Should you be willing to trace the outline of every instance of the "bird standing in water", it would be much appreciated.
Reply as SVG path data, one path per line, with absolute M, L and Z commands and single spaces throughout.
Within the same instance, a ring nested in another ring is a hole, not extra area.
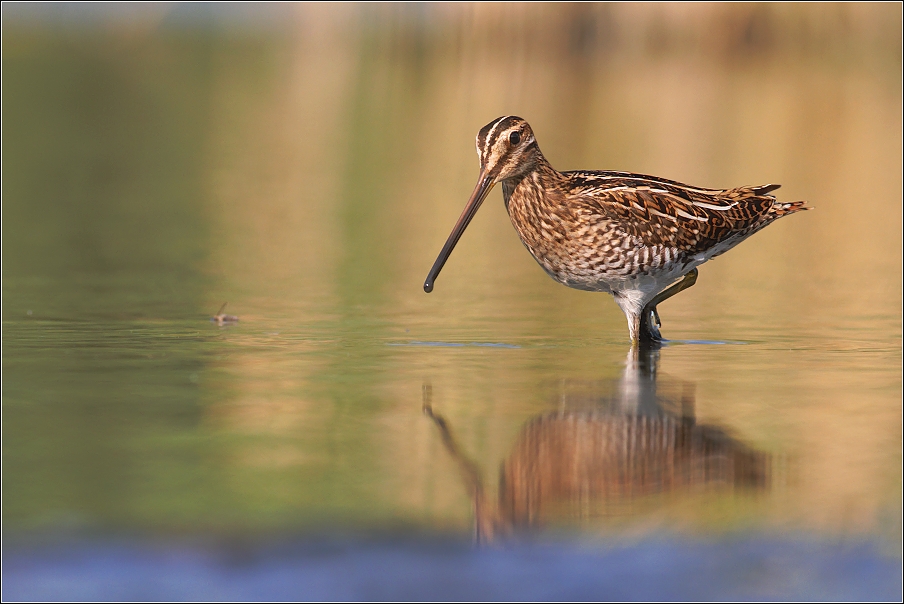
M 776 184 L 728 189 L 701 189 L 658 177 L 616 171 L 583 171 L 557 172 L 542 155 L 530 125 L 520 117 L 506 116 L 494 120 L 479 131 L 476 141 L 481 166 L 477 185 L 423 284 L 426 292 L 433 291 L 434 282 L 461 235 L 494 185 L 501 182 L 506 210 L 524 245 L 544 270 L 558 282 L 577 289 L 611 293 L 626 316 L 632 343 L 662 341 L 657 305 L 695 283 L 699 264 L 723 253 L 782 216 L 810 208 L 803 201 L 780 203 L 770 193 L 781 186 Z

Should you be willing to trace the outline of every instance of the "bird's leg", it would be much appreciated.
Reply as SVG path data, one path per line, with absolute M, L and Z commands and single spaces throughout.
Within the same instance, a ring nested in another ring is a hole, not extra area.
M 657 308 L 658 304 L 694 285 L 698 275 L 698 270 L 695 268 L 683 276 L 681 280 L 667 288 L 655 296 L 644 308 L 641 314 L 643 320 L 647 325 L 647 329 L 641 331 L 641 337 L 644 332 L 650 332 L 646 335 L 655 339 L 661 339 L 658 327 L 662 326 Z
M 641 347 L 658 344 L 662 339 L 657 326 L 652 321 L 653 313 L 647 306 L 644 310 L 638 313 L 632 313 L 626 312 L 628 320 L 629 332 L 630 338 L 633 346 L 641 345 Z
M 656 316 L 657 320 L 657 324 L 661 324 L 658 320 L 658 313 L 656 310 L 656 306 L 667 299 L 694 285 L 697 279 L 698 271 L 695 267 L 689 272 L 678 282 L 667 288 L 655 296 L 645 307 L 651 310 Z
M 632 344 L 637 344 L 640 340 L 641 327 L 642 325 L 641 315 L 637 314 L 630 314 L 626 313 L 628 322 L 629 332 L 629 336 Z
M 663 341 L 656 319 L 657 319 L 656 311 L 647 306 L 641 312 L 638 318 L 639 323 L 638 336 L 638 340 L 640 344 L 655 344 Z

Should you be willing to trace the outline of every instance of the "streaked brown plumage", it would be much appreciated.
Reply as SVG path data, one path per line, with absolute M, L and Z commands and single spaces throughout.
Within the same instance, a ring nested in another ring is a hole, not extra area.
M 516 116 L 504 116 L 493 121 L 478 132 L 477 147 L 481 168 L 478 184 L 428 276 L 424 288 L 428 292 L 460 236 L 493 186 L 501 182 L 507 212 L 524 245 L 547 273 L 558 282 L 577 289 L 612 293 L 628 319 L 631 342 L 660 340 L 657 304 L 695 283 L 698 265 L 728 250 L 782 216 L 810 208 L 802 201 L 782 203 L 769 194 L 780 185 L 713 189 L 693 187 L 667 179 L 625 172 L 603 171 L 557 172 L 544 158 L 526 121 Z

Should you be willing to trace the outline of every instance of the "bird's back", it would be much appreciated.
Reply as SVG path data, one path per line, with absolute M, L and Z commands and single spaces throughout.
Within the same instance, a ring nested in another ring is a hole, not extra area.
M 771 193 L 780 185 L 713 189 L 693 187 L 671 180 L 634 173 L 607 171 L 577 171 L 560 173 L 544 168 L 516 183 L 504 184 L 509 215 L 524 244 L 549 274 L 560 283 L 581 289 L 606 291 L 623 280 L 646 275 L 656 279 L 651 288 L 657 287 L 660 279 L 667 281 L 726 251 L 781 216 L 807 208 L 804 202 L 779 203 Z
M 781 187 L 776 184 L 720 189 L 693 187 L 676 181 L 634 173 L 577 171 L 563 173 L 571 183 L 571 192 L 580 208 L 590 215 L 596 214 L 608 219 L 627 234 L 637 238 L 646 246 L 664 245 L 689 254 L 706 253 L 729 241 L 736 243 L 766 226 L 779 217 L 809 208 L 801 201 L 782 203 L 769 193 Z

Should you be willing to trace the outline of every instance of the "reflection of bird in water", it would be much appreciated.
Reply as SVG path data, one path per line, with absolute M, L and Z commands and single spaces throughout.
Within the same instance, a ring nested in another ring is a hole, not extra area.
M 657 377 L 658 351 L 632 348 L 623 377 L 615 383 L 566 383 L 562 409 L 536 417 L 525 425 L 500 470 L 498 504 L 492 505 L 486 498 L 479 469 L 459 448 L 445 419 L 431 409 L 429 387 L 425 387 L 424 409 L 440 430 L 446 448 L 458 464 L 475 506 L 476 540 L 486 542 L 501 534 L 540 526 L 552 520 L 630 513 L 635 500 L 655 494 L 717 485 L 760 489 L 768 487 L 770 458 L 738 442 L 718 428 L 695 424 L 693 384 Z
M 627 317 L 632 342 L 661 340 L 657 304 L 695 284 L 698 265 L 723 253 L 782 216 L 809 208 L 802 202 L 779 203 L 770 193 L 780 185 L 711 189 L 692 187 L 662 178 L 623 172 L 599 171 L 558 172 L 543 158 L 529 123 L 515 115 L 498 118 L 480 130 L 476 141 L 481 167 L 477 185 L 429 273 L 423 288 L 430 293 L 441 269 L 475 213 L 494 185 L 502 182 L 504 200 L 508 214 L 524 245 L 547 273 L 559 283 L 578 289 L 611 293 Z

